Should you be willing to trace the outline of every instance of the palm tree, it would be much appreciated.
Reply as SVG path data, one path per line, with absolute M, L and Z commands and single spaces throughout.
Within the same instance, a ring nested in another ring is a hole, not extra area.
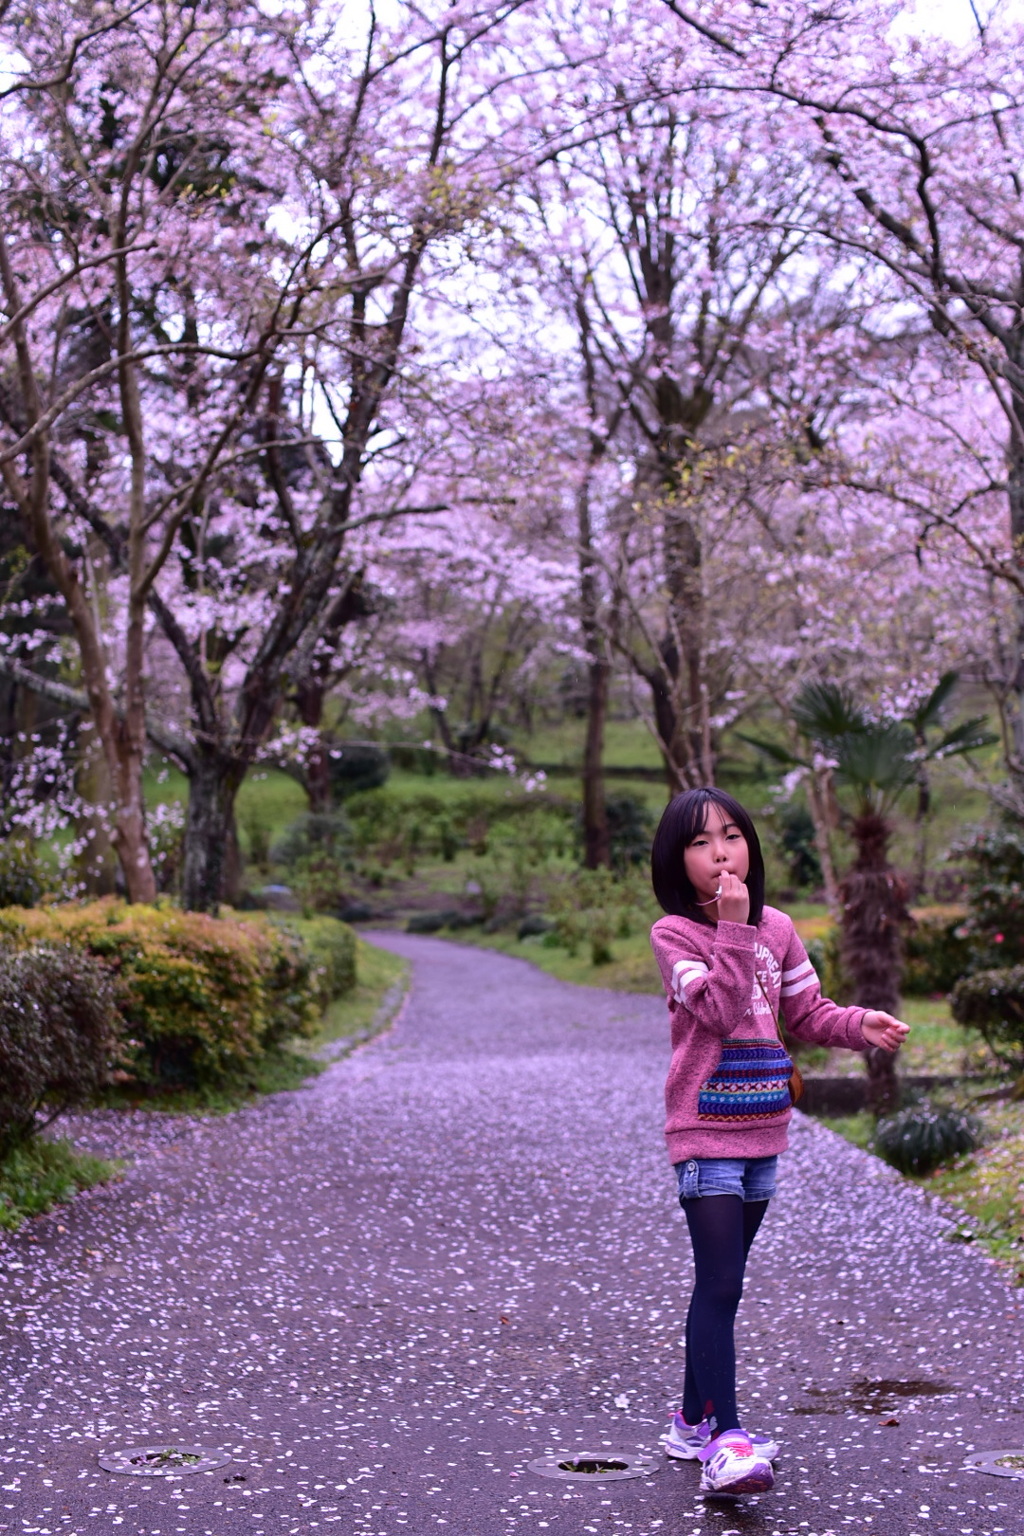
M 842 962 L 852 982 L 857 1004 L 889 1013 L 898 1012 L 904 935 L 912 920 L 907 908 L 908 884 L 890 863 L 892 817 L 901 796 L 913 785 L 927 785 L 926 763 L 962 754 L 993 742 L 982 717 L 975 717 L 930 741 L 928 733 L 937 723 L 957 677 L 947 673 L 917 710 L 905 720 L 874 721 L 845 688 L 830 682 L 807 683 L 790 708 L 793 721 L 812 749 L 809 757 L 798 757 L 774 745 L 745 738 L 790 766 L 810 767 L 815 755 L 823 753 L 834 763 L 835 784 L 852 802 L 845 825 L 855 847 L 855 858 L 839 885 Z M 870 1103 L 877 1111 L 890 1107 L 898 1096 L 893 1056 L 877 1047 L 866 1052 Z

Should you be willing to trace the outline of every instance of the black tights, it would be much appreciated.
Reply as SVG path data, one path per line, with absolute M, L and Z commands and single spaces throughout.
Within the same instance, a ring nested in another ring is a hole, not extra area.
M 736 1400 L 736 1377 L 734 1321 L 741 1296 L 746 1258 L 768 1206 L 768 1201 L 744 1202 L 739 1195 L 713 1195 L 680 1201 L 688 1223 L 694 1256 L 695 1284 L 687 1316 L 685 1380 L 682 1413 L 687 1422 L 694 1425 L 704 1417 L 714 1421 L 713 1432 L 718 1433 L 739 1427 Z

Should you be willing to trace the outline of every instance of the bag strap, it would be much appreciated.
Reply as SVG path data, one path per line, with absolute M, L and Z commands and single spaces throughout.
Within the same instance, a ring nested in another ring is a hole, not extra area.
M 778 1016 L 773 1009 L 769 998 L 755 968 L 754 975 L 755 982 L 768 1007 L 775 1026 L 778 1040 L 784 1051 L 789 1055 L 789 1048 L 783 1036 Z M 804 1091 L 803 1077 L 798 1066 L 790 1057 L 792 1064 L 792 1070 L 789 1081 L 789 1086 L 791 1102 L 795 1105 Z
M 760 979 L 756 969 L 755 968 L 754 975 L 755 983 L 769 1009 L 776 1031 L 780 1043 L 786 1049 L 786 1042 L 782 1034 L 779 1019 L 772 1007 L 771 1002 Z

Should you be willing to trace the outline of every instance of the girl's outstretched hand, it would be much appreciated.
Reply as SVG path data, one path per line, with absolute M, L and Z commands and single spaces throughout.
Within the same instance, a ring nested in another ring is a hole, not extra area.
M 884 1012 L 876 1011 L 867 1011 L 862 1022 L 862 1028 L 865 1039 L 873 1046 L 881 1048 L 893 1053 L 899 1049 L 909 1033 L 909 1025 Z

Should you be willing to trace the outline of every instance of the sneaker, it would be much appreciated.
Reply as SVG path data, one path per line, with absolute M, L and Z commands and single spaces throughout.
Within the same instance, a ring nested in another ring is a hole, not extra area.
M 691 1427 L 679 1412 L 673 1415 L 668 1432 L 661 1439 L 661 1445 L 668 1456 L 678 1459 L 695 1460 L 711 1438 L 711 1432 L 706 1419 Z M 779 1453 L 779 1443 L 765 1433 L 753 1432 L 747 1436 L 755 1452 L 770 1461 L 774 1461 Z
M 770 1461 L 754 1449 L 748 1436 L 741 1430 L 730 1430 L 709 1441 L 698 1456 L 703 1464 L 699 1488 L 700 1493 L 733 1495 L 768 1492 L 774 1485 L 774 1475 Z

